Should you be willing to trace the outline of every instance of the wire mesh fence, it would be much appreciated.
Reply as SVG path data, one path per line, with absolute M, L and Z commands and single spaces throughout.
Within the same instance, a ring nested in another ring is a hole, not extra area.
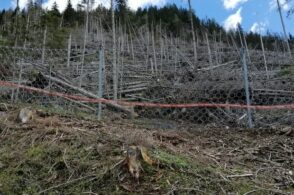
M 0 47 L 0 77 L 1 83 L 0 87 L 1 101 L 6 101 L 55 106 L 61 109 L 74 110 L 86 110 L 94 114 L 98 111 L 97 103 L 102 102 L 102 111 L 108 107 L 144 118 L 156 118 L 201 124 L 212 124 L 218 126 L 248 126 L 248 120 L 250 115 L 254 126 L 293 125 L 294 117 L 294 109 L 293 60 L 286 53 L 270 52 L 264 52 L 253 50 L 245 50 L 242 55 L 238 49 L 230 48 L 220 48 L 214 52 L 207 52 L 207 46 L 199 49 L 197 62 L 193 61 L 193 53 L 185 50 L 185 45 L 176 40 L 174 43 L 166 41 L 165 47 L 152 47 L 152 42 L 147 53 L 148 46 L 129 45 L 121 46 L 118 52 L 118 70 L 117 74 L 118 82 L 118 101 L 112 101 L 114 97 L 112 51 L 101 47 L 88 47 L 85 53 L 80 48 L 73 48 L 65 50 L 19 48 L 11 47 Z M 248 80 L 248 90 L 246 94 L 246 80 Z M 248 69 L 248 75 L 244 74 L 244 69 Z

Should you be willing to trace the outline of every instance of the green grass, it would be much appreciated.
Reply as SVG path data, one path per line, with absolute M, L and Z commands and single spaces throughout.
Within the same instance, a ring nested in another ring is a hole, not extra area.
M 179 155 L 173 155 L 162 150 L 156 150 L 154 153 L 154 157 L 158 160 L 163 164 L 174 168 L 189 168 L 190 166 L 190 164 L 187 159 Z
M 280 76 L 290 76 L 294 75 L 294 65 L 292 65 L 288 67 L 281 70 L 278 74 Z

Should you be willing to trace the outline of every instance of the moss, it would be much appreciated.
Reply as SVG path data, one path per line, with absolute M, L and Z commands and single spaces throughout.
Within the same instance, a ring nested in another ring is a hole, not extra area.
M 4 172 L 0 172 L 0 194 L 13 194 L 19 190 L 18 186 L 19 180 L 19 178 L 14 174 L 12 174 L 8 171 L 2 171 Z
M 158 150 L 154 152 L 154 157 L 158 160 L 163 164 L 174 168 L 189 168 L 190 166 L 190 164 L 186 158 L 179 155 L 173 155 L 166 152 L 162 150 Z
M 44 146 L 40 145 L 41 146 L 34 146 L 28 149 L 27 153 L 27 157 L 30 158 L 36 159 L 40 159 L 46 156 L 46 148 L 45 150 Z

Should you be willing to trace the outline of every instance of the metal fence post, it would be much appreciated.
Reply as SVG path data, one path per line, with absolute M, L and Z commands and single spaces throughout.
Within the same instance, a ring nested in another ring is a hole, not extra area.
M 20 69 L 18 77 L 18 86 L 16 90 L 15 99 L 14 103 L 15 102 L 17 102 L 19 97 L 19 93 L 20 89 L 19 86 L 21 83 L 23 71 L 23 60 L 21 60 L 17 63 L 19 63 Z
M 99 59 L 98 76 L 98 97 L 101 98 L 103 97 L 103 92 L 104 80 L 105 64 L 104 53 L 104 49 L 101 45 L 100 47 L 99 54 Z M 102 110 L 102 105 L 101 101 L 98 105 L 98 120 L 101 120 Z
M 68 45 L 67 56 L 67 68 L 71 67 L 70 66 L 70 62 L 71 52 L 72 38 L 72 33 L 70 33 L 68 41 Z
M 43 38 L 42 53 L 41 64 L 43 67 L 44 64 L 46 52 L 46 45 L 47 31 L 47 27 L 46 25 L 44 32 Z
M 249 107 L 251 104 L 250 98 L 249 85 L 248 72 L 248 68 L 246 60 L 246 56 L 245 53 L 244 48 L 241 48 L 241 55 L 243 67 L 243 71 L 244 83 L 246 98 L 247 108 L 248 124 L 249 128 L 253 128 L 252 115 L 251 108 Z

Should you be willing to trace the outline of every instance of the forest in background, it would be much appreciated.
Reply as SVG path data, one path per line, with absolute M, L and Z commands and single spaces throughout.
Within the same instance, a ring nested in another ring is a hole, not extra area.
M 88 34 L 98 32 L 97 25 L 98 22 L 106 31 L 111 32 L 111 9 L 106 8 L 101 5 L 96 8 L 92 8 L 91 0 L 87 6 L 87 1 L 82 1 L 75 9 L 70 0 L 65 10 L 60 12 L 56 2 L 50 10 L 42 8 L 42 0 L 32 1 L 28 3 L 27 8 L 21 10 L 17 7 L 14 9 L 2 10 L 0 14 L 0 45 L 8 46 L 31 47 L 41 47 L 45 28 L 47 33 L 46 48 L 66 48 L 68 38 L 71 33 L 78 32 L 82 33 L 84 32 L 88 9 Z M 130 33 L 132 29 L 138 29 L 142 26 L 148 25 L 150 31 L 155 31 L 160 28 L 168 36 L 181 38 L 183 40 L 191 41 L 192 37 L 190 14 L 189 9 L 179 8 L 174 4 L 170 4 L 160 8 L 153 6 L 146 8 L 140 8 L 134 12 L 128 7 L 126 0 L 115 0 L 115 13 L 117 29 L 121 29 L 121 32 Z M 213 19 L 201 19 L 193 12 L 193 22 L 196 33 L 201 37 L 202 32 L 208 32 L 208 34 L 213 35 L 220 41 L 229 36 L 233 38 L 238 45 L 242 46 L 242 34 L 245 34 L 247 44 L 249 49 L 261 49 L 260 38 L 259 34 L 251 32 L 243 32 L 241 25 L 237 31 L 226 32 L 222 26 Z M 283 50 L 283 36 L 276 33 L 267 32 L 263 37 L 265 50 Z M 294 42 L 293 35 L 289 34 L 289 41 L 292 46 Z M 289 14 L 294 12 L 290 9 Z

